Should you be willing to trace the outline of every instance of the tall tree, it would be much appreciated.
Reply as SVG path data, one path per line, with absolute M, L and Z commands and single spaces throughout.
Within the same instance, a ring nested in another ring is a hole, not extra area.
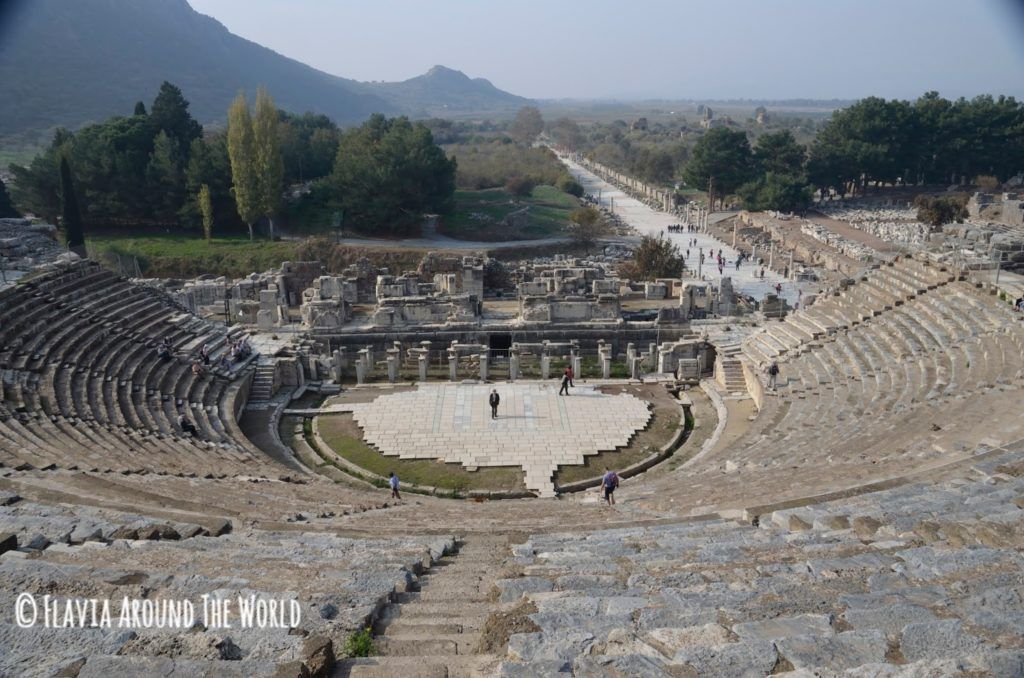
M 208 243 L 211 239 L 214 226 L 214 209 L 210 189 L 207 184 L 203 184 L 200 188 L 197 196 L 198 208 L 202 216 L 204 238 Z
M 0 178 L 0 218 L 16 218 L 21 216 L 20 214 L 14 206 L 2 178 Z
M 165 225 L 177 223 L 178 213 L 185 198 L 185 182 L 184 173 L 177 145 L 162 129 L 154 138 L 152 155 L 146 168 L 146 179 L 153 217 L 160 223 Z
M 684 180 L 692 186 L 707 186 L 710 208 L 714 208 L 716 198 L 721 198 L 734 191 L 754 175 L 753 157 L 749 142 L 744 132 L 731 130 L 725 127 L 712 128 L 698 140 L 694 147 L 689 161 L 684 171 Z
M 189 103 L 184 97 L 183 93 L 177 86 L 165 81 L 162 85 L 151 107 L 149 116 L 154 128 L 154 132 L 162 130 L 176 143 L 182 156 L 186 157 L 192 141 L 202 135 L 202 127 L 189 113 Z
M 797 142 L 790 130 L 781 130 L 776 132 L 767 133 L 758 138 L 754 151 L 754 155 L 761 171 L 774 173 L 782 175 L 799 175 L 803 173 L 806 154 L 806 148 Z
M 147 111 L 144 102 L 140 100 L 141 101 L 137 101 L 134 107 L 133 115 L 139 116 L 143 116 L 147 115 Z
M 274 240 L 274 216 L 280 208 L 283 190 L 283 178 L 284 168 L 278 131 L 278 112 L 270 96 L 264 88 L 258 88 L 253 123 L 253 138 L 260 211 L 268 220 L 270 239 Z
M 70 166 L 66 156 L 62 156 L 60 162 L 60 178 L 62 213 L 62 225 L 65 231 L 66 242 L 69 249 L 84 258 L 86 255 L 83 224 L 75 190 Z
M 420 226 L 424 213 L 447 214 L 454 210 L 455 161 L 447 157 L 442 149 L 435 144 L 428 128 L 420 123 L 414 124 L 404 117 L 390 119 L 375 113 L 361 126 L 345 133 L 341 139 L 333 173 L 326 185 L 350 222 L 357 228 L 368 231 L 398 234 L 413 232 Z
M 248 227 L 250 240 L 254 240 L 254 226 L 261 214 L 261 204 L 259 192 L 259 181 L 256 173 L 257 162 L 253 124 L 248 103 L 243 92 L 238 94 L 229 109 L 227 142 L 232 178 L 232 188 L 239 215 Z
M 544 129 L 544 122 L 540 112 L 535 106 L 523 106 L 517 113 L 509 128 L 509 132 L 512 137 L 521 143 L 528 144 L 532 143 Z

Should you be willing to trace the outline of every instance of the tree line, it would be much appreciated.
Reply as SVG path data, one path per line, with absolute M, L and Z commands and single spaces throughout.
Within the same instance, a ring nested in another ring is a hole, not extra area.
M 711 202 L 722 202 L 727 196 L 736 195 L 747 209 L 799 210 L 809 205 L 814 191 L 856 196 L 879 186 L 976 183 L 1000 184 L 1024 170 L 1024 104 L 1011 97 L 986 95 L 950 101 L 931 91 L 912 102 L 869 97 L 837 111 L 809 137 L 809 144 L 800 144 L 792 130 L 808 131 L 798 125 L 754 135 L 736 126 L 713 127 L 700 135 L 691 146 L 682 141 L 678 126 L 655 124 L 642 131 L 630 130 L 624 121 L 598 126 L 587 135 L 570 121 L 557 121 L 547 130 L 556 143 L 584 151 L 594 159 L 652 183 L 669 184 L 681 179 L 687 185 L 706 191 Z
M 344 215 L 346 227 L 377 233 L 406 233 L 424 212 L 444 212 L 453 206 L 455 165 L 434 142 L 429 129 L 404 118 L 388 119 L 376 114 L 360 127 L 343 131 L 326 116 L 307 113 L 299 116 L 277 109 L 268 92 L 258 90 L 253 111 L 243 93 L 230 106 L 227 129 L 204 129 L 189 113 L 189 104 L 179 87 L 165 81 L 149 108 L 139 101 L 130 116 L 117 116 L 74 132 L 59 129 L 48 147 L 26 166 L 12 165 L 11 197 L 18 208 L 54 222 L 62 213 L 61 163 L 66 162 L 75 187 L 82 221 L 89 228 L 129 232 L 155 227 L 171 232 L 201 231 L 208 239 L 214 230 L 232 233 L 246 229 L 253 238 L 257 225 L 265 223 L 272 238 L 276 219 L 286 219 L 304 203 L 318 202 Z

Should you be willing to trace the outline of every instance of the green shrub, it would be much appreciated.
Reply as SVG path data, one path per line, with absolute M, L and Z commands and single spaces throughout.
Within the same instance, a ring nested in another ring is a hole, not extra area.
M 373 636 L 370 628 L 367 627 L 354 632 L 347 638 L 343 650 L 348 657 L 369 657 L 373 649 Z

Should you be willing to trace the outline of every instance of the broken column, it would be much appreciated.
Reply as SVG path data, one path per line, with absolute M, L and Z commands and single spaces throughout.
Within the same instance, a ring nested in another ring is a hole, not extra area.
M 398 379 L 398 371 L 400 350 L 396 348 L 388 348 L 387 353 L 386 362 L 387 366 L 388 380 L 391 383 L 395 383 Z
M 515 349 L 511 349 L 509 357 L 509 365 L 510 381 L 514 381 L 518 378 L 519 366 L 519 357 L 518 353 Z
M 422 383 L 427 381 L 427 374 L 429 359 L 427 353 L 421 352 L 418 356 L 418 365 L 419 379 Z
M 480 377 L 481 381 L 486 381 L 488 377 L 489 349 L 481 350 L 479 357 L 480 371 Z
M 545 380 L 549 378 L 550 370 L 550 366 L 551 358 L 547 354 L 541 356 L 540 360 L 541 366 L 541 378 Z
M 363 384 L 368 376 L 368 372 L 367 368 L 368 362 L 368 349 L 363 348 L 359 352 L 359 356 L 356 361 L 356 372 L 357 384 Z
M 449 371 L 450 375 L 450 381 L 457 381 L 458 377 L 457 371 L 458 369 L 458 352 L 453 348 L 449 348 L 448 351 Z

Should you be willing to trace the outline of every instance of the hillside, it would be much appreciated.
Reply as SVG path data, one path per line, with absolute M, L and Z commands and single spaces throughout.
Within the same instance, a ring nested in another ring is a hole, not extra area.
M 193 115 L 203 123 L 221 121 L 231 100 L 241 88 L 253 93 L 258 84 L 268 87 L 280 107 L 297 112 L 312 111 L 329 115 L 340 123 L 360 121 L 371 113 L 426 115 L 453 109 L 494 110 L 527 102 L 497 89 L 485 80 L 472 80 L 457 71 L 439 67 L 425 75 L 400 83 L 361 83 L 327 74 L 229 32 L 221 23 L 192 9 L 185 0 L 26 0 L 3 14 L 0 50 L 0 136 L 60 126 L 73 128 L 117 114 L 129 114 L 136 100 L 150 101 L 164 79 L 178 85 L 189 99 Z
M 388 83 L 365 83 L 366 90 L 383 98 L 396 107 L 416 117 L 443 116 L 447 112 L 457 111 L 482 113 L 514 109 L 530 104 L 531 100 L 500 90 L 484 78 L 471 78 L 459 71 L 438 65 L 432 68 L 425 74 L 400 82 Z

